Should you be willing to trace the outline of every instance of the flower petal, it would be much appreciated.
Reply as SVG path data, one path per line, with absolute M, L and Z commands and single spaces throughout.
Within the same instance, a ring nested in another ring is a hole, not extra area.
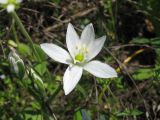
M 82 32 L 81 36 L 81 40 L 82 44 L 89 45 L 89 43 L 93 41 L 95 38 L 95 34 L 94 29 L 92 24 L 90 22 L 90 24 L 86 26 Z
M 104 78 L 108 78 L 117 77 L 117 72 L 114 70 L 115 69 L 110 66 L 106 64 L 102 63 L 99 61 L 95 61 L 97 60 L 93 61 L 92 61 L 88 63 L 84 66 L 84 69 L 97 77 Z
M 62 48 L 54 44 L 46 43 L 44 43 L 40 45 L 44 52 L 50 57 L 54 60 L 61 63 L 68 64 L 71 62 L 71 58 L 68 52 Z
M 89 45 L 88 50 L 88 58 L 86 59 L 90 60 L 94 58 L 96 56 L 98 56 L 96 55 L 100 52 L 104 45 L 105 39 L 106 41 L 106 36 L 103 36 L 99 38 L 94 41 Z
M 72 57 L 74 58 L 75 54 L 74 51 L 75 53 L 76 46 L 79 41 L 79 37 L 74 28 L 72 24 L 70 22 L 68 25 L 66 37 L 66 41 L 67 47 Z
M 75 66 L 69 66 L 65 72 L 63 79 L 63 87 L 65 94 L 66 95 L 70 93 L 75 87 L 79 81 L 82 75 L 82 71 L 83 71 L 82 67 L 77 66 L 73 65 Z

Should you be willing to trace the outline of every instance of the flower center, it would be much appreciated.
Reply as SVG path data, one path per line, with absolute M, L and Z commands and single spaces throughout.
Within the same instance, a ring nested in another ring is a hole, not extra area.
M 74 61 L 75 65 L 76 63 L 80 63 L 84 61 L 86 57 L 87 52 L 88 54 L 88 50 L 86 46 L 87 45 L 82 44 L 78 44 L 76 47 L 77 53 L 75 56 Z
M 75 56 L 75 60 L 81 62 L 84 60 L 84 55 L 80 53 Z

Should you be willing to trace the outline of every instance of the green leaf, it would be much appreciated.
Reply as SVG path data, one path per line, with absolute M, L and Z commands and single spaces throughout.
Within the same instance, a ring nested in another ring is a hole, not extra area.
M 130 109 L 132 110 L 125 109 L 124 111 L 120 112 L 119 111 L 116 115 L 120 117 L 123 116 L 137 116 L 143 114 L 143 112 L 142 112 L 137 109 Z
M 38 72 L 42 77 L 43 75 L 46 71 L 47 69 L 46 64 L 48 63 L 44 62 L 43 62 L 38 64 L 33 68 L 37 71 L 35 72 Z
M 149 44 L 150 43 L 150 39 L 144 38 L 135 38 L 129 43 L 142 44 Z
M 138 70 L 133 74 L 133 78 L 136 80 L 145 80 L 150 78 L 153 77 L 154 73 L 152 69 L 140 69 Z
M 41 62 L 45 60 L 45 56 L 46 57 L 44 52 L 40 47 L 39 45 L 35 44 L 34 45 L 34 46 L 38 55 L 39 56 L 36 55 L 35 57 L 37 61 L 41 61 Z
M 25 120 L 41 120 L 42 118 L 42 116 L 41 115 L 37 115 L 25 114 Z
M 76 89 L 84 96 L 86 96 L 87 95 L 85 90 L 81 85 L 77 85 Z
M 151 45 L 154 47 L 159 47 L 160 45 L 160 38 L 153 38 L 155 39 L 151 39 Z
M 62 0 L 52 0 L 53 3 L 59 4 L 61 1 Z
M 82 120 L 81 112 L 79 111 L 77 111 L 74 116 L 74 120 Z
M 130 114 L 133 116 L 137 116 L 143 114 L 143 112 L 142 112 L 137 109 L 134 109 L 130 111 Z
M 25 56 L 30 56 L 32 54 L 30 49 L 29 46 L 26 45 L 22 43 L 21 43 L 19 44 L 18 45 L 18 49 L 19 53 Z
M 40 93 L 44 93 L 45 90 L 43 81 L 39 75 L 32 69 L 31 68 L 29 75 L 34 84 L 36 89 L 40 91 Z
M 129 43 L 142 44 L 149 44 L 153 46 L 154 47 L 159 47 L 160 45 L 160 38 L 146 39 L 148 38 L 141 38 L 137 37 L 139 38 L 135 38 Z
M 25 69 L 24 64 L 20 63 L 22 62 L 17 62 L 18 68 L 19 69 L 18 72 L 19 70 L 18 76 L 20 79 L 24 79 L 23 78 L 25 75 Z

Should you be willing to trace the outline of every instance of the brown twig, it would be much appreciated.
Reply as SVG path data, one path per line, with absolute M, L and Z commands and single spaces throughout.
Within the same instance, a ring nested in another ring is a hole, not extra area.
M 120 67 L 121 65 L 121 69 L 123 69 L 126 73 L 132 82 L 135 87 L 135 88 L 137 92 L 141 97 L 143 101 L 144 106 L 147 112 L 150 113 L 147 107 L 146 101 L 141 93 L 134 80 L 130 74 L 127 70 L 127 67 L 124 65 L 126 64 L 124 64 L 120 61 L 113 55 L 111 51 L 106 48 L 105 49 L 116 61 L 119 65 Z
M 123 99 L 121 100 L 126 99 L 128 98 L 135 93 L 137 93 L 137 89 L 134 89 L 133 88 L 127 92 L 126 93 L 119 96 L 118 98 Z M 149 82 L 150 81 L 145 81 L 137 85 L 137 88 L 140 90 L 138 91 L 143 91 L 145 89 L 149 88 L 148 84 L 149 85 L 150 85 Z M 146 88 L 146 86 L 147 86 L 147 87 Z
M 47 27 L 45 30 L 44 28 L 44 32 L 48 32 L 58 28 L 59 26 L 60 28 L 63 24 L 68 23 L 73 20 L 77 19 L 77 18 L 85 16 L 90 13 L 97 10 L 97 7 L 93 7 L 86 10 L 82 11 L 81 11 L 71 16 L 71 17 L 64 20 L 60 22 L 59 20 L 60 23 L 57 24 L 53 26 Z

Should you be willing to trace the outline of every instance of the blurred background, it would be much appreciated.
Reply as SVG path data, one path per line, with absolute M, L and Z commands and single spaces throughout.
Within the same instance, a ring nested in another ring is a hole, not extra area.
M 43 81 L 44 90 L 46 95 L 44 101 L 49 99 L 49 104 L 43 106 L 49 106 L 48 111 L 52 111 L 58 120 L 160 120 L 160 36 L 160 0 L 47 0 L 24 0 L 17 12 L 30 36 L 37 47 L 42 43 L 54 43 L 66 48 L 65 40 L 67 26 L 69 22 L 73 24 L 76 30 L 80 35 L 83 29 L 87 24 L 92 23 L 95 29 L 96 38 L 107 34 L 107 39 L 101 53 L 95 58 L 109 64 L 117 70 L 118 74 L 118 78 L 110 79 L 102 79 L 96 78 L 86 72 L 85 73 L 74 91 L 65 97 L 62 87 L 62 77 L 67 66 L 55 62 L 49 58 L 40 49 L 42 61 L 38 63 L 33 57 L 31 49 L 27 41 L 20 31 L 18 26 L 15 33 L 12 28 L 15 23 L 11 16 L 3 10 L 0 11 L 0 120 L 40 120 L 44 119 L 41 114 L 41 109 L 43 109 L 34 97 L 30 94 L 32 91 L 21 84 L 21 81 L 26 81 L 16 77 L 10 68 L 7 56 L 12 48 L 16 49 L 26 65 L 29 67 L 33 68 Z M 19 44 L 14 40 L 19 39 Z M 37 96 L 41 96 L 41 93 L 37 93 Z M 27 85 L 32 84 L 28 81 Z

